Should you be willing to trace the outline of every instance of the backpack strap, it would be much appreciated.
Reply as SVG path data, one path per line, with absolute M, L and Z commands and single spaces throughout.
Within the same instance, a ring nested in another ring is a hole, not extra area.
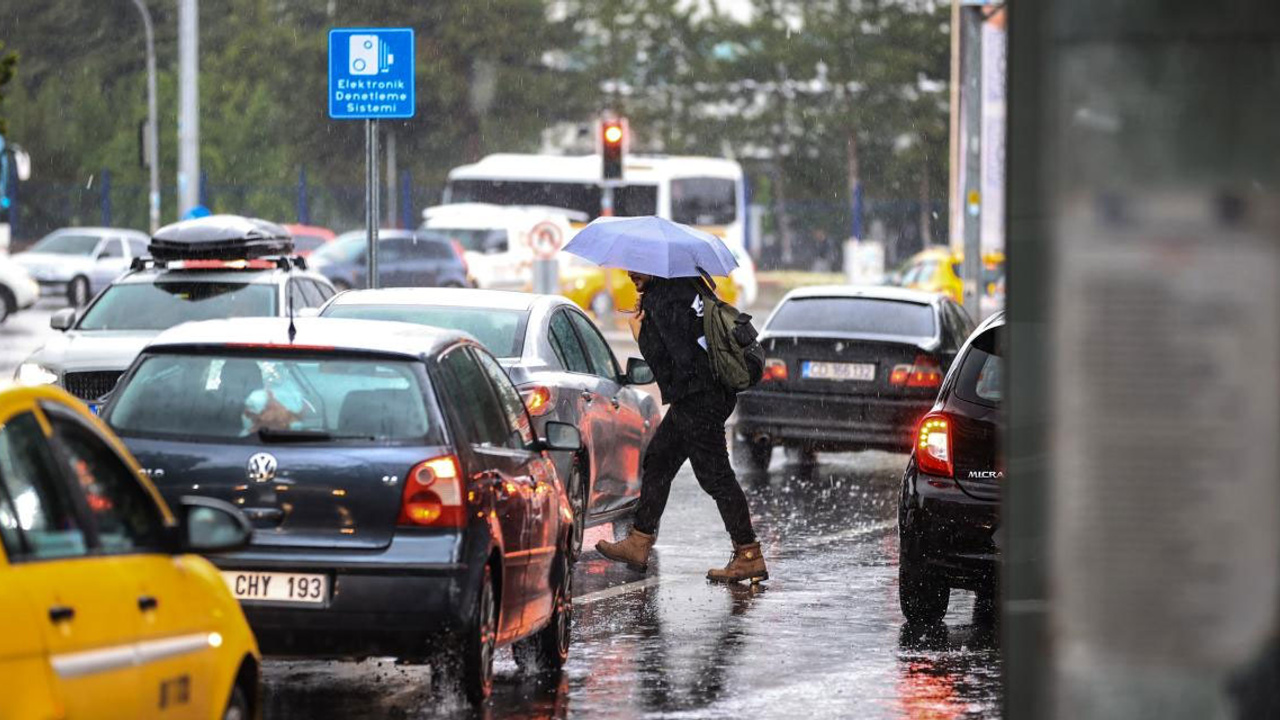
M 691 279 L 699 293 L 703 296 L 704 300 L 712 300 L 718 305 L 722 302 L 715 292 L 715 284 L 714 280 L 707 271 L 699 266 L 697 269 L 701 276 Z

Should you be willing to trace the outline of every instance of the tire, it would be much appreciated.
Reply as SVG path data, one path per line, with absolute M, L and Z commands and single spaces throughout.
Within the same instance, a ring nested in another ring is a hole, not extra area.
M 249 720 L 251 717 L 251 709 L 244 688 L 237 684 L 232 690 L 230 697 L 224 710 L 221 716 L 223 720 Z
M 589 476 L 585 476 L 581 468 L 590 466 L 580 454 L 574 456 L 572 467 L 566 485 L 574 515 L 572 530 L 571 547 L 571 559 L 575 562 L 581 555 L 585 534 L 590 491 L 589 486 Z
M 11 291 L 6 287 L 0 286 L 0 323 L 4 323 L 10 315 L 17 311 L 17 303 Z
M 573 580 L 572 565 L 564 552 L 558 554 L 553 571 L 553 580 L 558 577 L 555 587 L 552 616 L 547 625 L 536 634 L 517 642 L 513 648 L 514 659 L 521 671 L 527 675 L 560 673 L 567 661 L 571 639 L 572 611 L 572 584 Z
M 901 611 L 909 624 L 926 626 L 941 623 L 946 614 L 949 602 L 949 585 L 924 562 L 915 546 L 917 541 L 903 536 L 899 556 L 899 595 Z
M 67 300 L 70 307 L 79 308 L 87 304 L 90 298 L 90 287 L 88 279 L 83 276 L 77 276 L 68 283 L 67 290 Z
M 493 685 L 493 662 L 495 650 L 498 616 L 494 594 L 491 568 L 486 564 L 476 604 L 475 615 L 469 625 L 461 646 L 453 663 L 456 676 L 461 683 L 464 695 L 471 705 L 481 705 L 491 697 Z
M 765 442 L 759 442 L 744 438 L 739 438 L 738 434 L 734 432 L 732 442 L 732 459 L 735 466 L 743 470 L 759 473 L 767 472 L 772 454 L 772 444 Z

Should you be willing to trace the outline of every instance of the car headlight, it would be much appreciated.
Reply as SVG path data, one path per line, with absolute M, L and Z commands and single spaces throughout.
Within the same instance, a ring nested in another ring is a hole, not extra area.
M 22 363 L 15 374 L 15 379 L 18 383 L 26 385 L 32 385 L 53 384 L 57 382 L 58 378 L 57 374 L 46 368 L 36 363 Z

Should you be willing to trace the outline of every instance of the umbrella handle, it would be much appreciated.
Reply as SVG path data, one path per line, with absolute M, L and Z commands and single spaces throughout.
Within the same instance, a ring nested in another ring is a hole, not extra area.
M 700 279 L 704 282 L 708 291 L 714 296 L 715 292 L 715 282 L 713 277 L 705 269 L 700 266 L 695 266 L 700 275 Z

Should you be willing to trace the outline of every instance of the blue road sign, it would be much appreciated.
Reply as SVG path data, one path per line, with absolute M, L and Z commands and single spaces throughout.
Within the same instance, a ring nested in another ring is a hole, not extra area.
M 414 32 L 412 28 L 333 28 L 329 33 L 328 110 L 332 119 L 400 119 L 413 117 L 415 111 Z

